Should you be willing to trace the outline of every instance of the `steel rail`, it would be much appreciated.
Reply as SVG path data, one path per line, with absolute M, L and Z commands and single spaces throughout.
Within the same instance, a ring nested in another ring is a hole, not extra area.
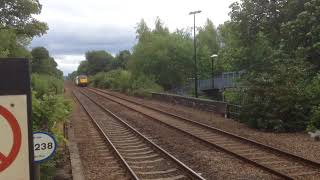
M 95 104 L 99 107 L 104 111 L 120 122 L 122 123 L 131 130 L 139 136 L 143 138 L 146 142 L 150 144 L 166 156 L 179 165 L 182 169 L 193 177 L 193 178 L 198 179 L 205 180 L 205 178 L 204 178 L 194 171 L 189 167 L 162 148 L 150 140 L 149 139 L 134 128 L 119 117 L 108 109 L 106 108 L 102 105 L 94 100 L 89 96 L 82 91 L 80 90 L 78 91 L 81 93 L 89 99 Z
M 134 180 L 139 180 L 138 176 L 135 173 L 127 163 L 115 146 L 113 144 L 109 138 L 105 133 L 100 126 L 94 119 L 92 115 L 85 106 L 81 103 L 80 99 L 76 96 L 75 92 L 73 90 L 73 95 L 74 95 L 78 102 L 85 111 L 86 113 L 90 118 L 93 123 L 99 130 L 99 131 L 103 136 L 110 146 L 111 146 L 115 153 L 121 161 L 123 164 L 127 169 Z
M 183 120 L 187 121 L 193 124 L 195 124 L 201 127 L 204 127 L 208 129 L 213 130 L 232 137 L 237 139 L 252 143 L 253 145 L 257 145 L 261 147 L 266 148 L 270 150 L 275 151 L 280 154 L 282 154 L 293 158 L 297 158 L 299 160 L 312 165 L 320 168 L 320 162 L 313 161 L 297 155 L 279 149 L 268 145 L 263 144 L 253 140 L 225 131 L 221 129 L 210 126 L 203 123 L 197 122 L 188 118 L 187 118 L 171 113 L 158 109 L 154 108 L 154 107 L 143 104 L 127 99 L 111 94 L 99 89 L 94 89 L 101 92 L 120 99 L 133 103 L 158 112 Z
M 188 132 L 161 121 L 155 118 L 137 110 L 123 103 L 119 102 L 95 92 L 94 90 L 125 101 L 153 110 L 166 115 L 177 118 L 196 125 L 219 133 L 242 141 L 274 152 L 281 155 L 281 154 L 285 156 L 314 166 L 315 167 L 320 168 L 320 163 L 304 158 L 282 150 L 266 145 L 260 143 L 240 136 L 236 135 L 214 127 L 212 127 L 202 123 L 196 122 L 193 120 L 177 115 L 143 104 L 111 94 L 103 90 L 97 89 L 91 90 L 93 89 L 87 88 L 92 92 L 96 94 L 101 96 L 135 111 L 161 123 L 178 130 L 207 143 L 211 145 L 237 157 L 263 169 L 271 173 L 286 179 L 293 179 L 293 178 L 285 174 L 273 169 L 263 165 L 255 161 L 253 161 L 241 155 L 217 145 L 202 138 L 196 136 Z

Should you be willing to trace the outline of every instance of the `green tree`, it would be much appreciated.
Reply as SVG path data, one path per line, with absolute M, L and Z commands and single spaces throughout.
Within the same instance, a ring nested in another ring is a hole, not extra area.
M 26 47 L 34 36 L 41 36 L 46 32 L 48 28 L 46 24 L 35 19 L 33 15 L 41 13 L 41 7 L 40 3 L 36 0 L 2 0 L 0 3 L 0 57 L 26 57 L 30 58 L 30 55 Z
M 219 50 L 220 46 L 218 35 L 217 31 L 213 23 L 210 19 L 207 19 L 207 20 L 204 26 L 199 29 L 199 34 L 198 32 L 197 38 L 199 46 L 199 48 L 206 47 L 209 49 L 209 53 L 212 54 L 217 54 Z
M 197 52 L 198 64 L 199 74 L 201 79 L 207 78 L 211 77 L 211 60 L 210 56 L 219 52 L 220 45 L 217 31 L 212 21 L 208 19 L 207 20 L 204 26 L 199 28 L 199 32 L 197 36 L 197 40 L 198 54 Z
M 320 26 L 317 24 L 320 20 L 320 10 L 319 12 L 320 2 L 318 1 L 310 0 L 306 0 L 303 6 L 299 3 L 299 11 L 295 19 L 287 22 L 282 25 L 283 38 L 282 49 L 287 52 L 295 52 L 294 55 L 300 58 L 303 58 L 314 66 L 314 71 L 320 71 L 320 35 L 319 37 L 320 31 Z M 294 5 L 298 6 L 293 3 L 290 3 Z
M 81 61 L 78 67 L 77 71 L 77 75 L 87 75 L 88 73 L 88 61 L 84 60 L 85 61 Z
M 128 61 L 130 60 L 131 56 L 131 52 L 128 50 L 122 50 L 124 51 L 120 51 L 116 56 L 112 64 L 112 69 L 123 68 L 121 69 L 126 69 Z
M 145 27 L 147 27 L 146 24 L 142 23 L 137 27 L 137 31 L 139 39 L 137 44 L 134 46 L 133 51 L 132 58 L 129 63 L 129 68 L 133 73 L 134 75 L 141 74 L 149 76 L 155 78 L 156 82 L 166 89 L 169 89 L 183 85 L 190 78 L 193 71 L 192 51 L 189 50 L 192 49 L 192 42 L 190 38 L 179 31 L 179 32 L 170 33 L 167 28 L 163 26 L 163 24 L 160 19 L 157 19 L 155 23 L 155 29 L 151 31 Z M 141 29 L 147 29 L 146 31 L 141 31 Z
M 51 75 L 60 78 L 62 78 L 63 75 L 61 71 L 57 69 L 57 64 L 54 59 L 55 58 L 50 57 L 49 53 L 47 49 L 43 47 L 37 47 L 33 49 L 32 48 L 31 55 L 32 55 L 31 68 L 33 73 L 44 74 Z
M 230 14 L 231 20 L 220 27 L 220 32 L 224 46 L 222 50 L 219 54 L 225 59 L 230 58 L 229 61 L 233 68 L 238 70 L 245 69 L 247 73 L 242 78 L 244 102 L 241 120 L 255 127 L 268 130 L 279 131 L 295 131 L 304 130 L 312 118 L 317 116 L 317 104 L 319 100 L 310 97 L 320 93 L 320 90 L 310 91 L 313 93 L 307 93 L 306 89 L 317 72 L 318 66 L 319 53 L 317 45 L 319 42 L 319 37 L 315 34 L 319 32 L 317 21 L 318 15 L 317 7 L 319 7 L 318 1 L 308 0 L 299 1 L 299 0 L 290 1 L 286 0 L 274 1 L 242 0 L 241 3 L 235 3 L 231 6 L 232 10 Z
M 148 36 L 149 36 L 151 31 L 150 28 L 149 28 L 144 20 L 145 19 L 141 19 L 141 21 L 137 24 L 136 28 L 136 32 L 137 36 L 136 37 L 139 41 L 140 42 L 145 41 L 143 40 L 147 40 Z
M 31 38 L 35 36 L 39 36 L 44 34 L 48 28 L 46 24 L 35 19 L 32 15 L 40 14 L 41 10 L 41 5 L 38 0 L 2 0 L 0 3 L 0 29 L 10 29 L 15 30 L 16 34 L 26 36 Z
M 114 58 L 111 54 L 105 51 L 101 50 L 102 51 L 89 51 L 85 54 L 87 62 L 88 62 L 87 67 L 88 68 L 87 71 L 88 75 L 93 75 L 101 71 L 105 70 L 107 71 L 112 69 L 111 64 Z

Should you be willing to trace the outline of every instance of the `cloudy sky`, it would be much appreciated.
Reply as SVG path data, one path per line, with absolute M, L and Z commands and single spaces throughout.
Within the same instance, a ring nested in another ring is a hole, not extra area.
M 65 75 L 75 70 L 81 60 L 84 60 L 84 53 L 89 50 L 106 50 L 114 55 L 121 50 L 131 49 L 136 41 L 135 36 L 135 28 L 138 22 L 143 18 L 147 23 L 149 27 L 153 27 L 154 21 L 158 15 L 168 28 L 172 31 L 183 28 L 191 27 L 193 23 L 193 17 L 188 15 L 189 11 L 202 10 L 201 14 L 197 15 L 197 26 L 202 26 L 207 18 L 211 19 L 216 26 L 229 19 L 228 14 L 230 10 L 228 5 L 237 0 L 135 0 L 43 0 L 39 0 L 43 6 L 42 13 L 36 17 L 49 25 L 49 30 L 46 35 L 34 39 L 29 47 L 43 46 L 47 48 L 58 63 L 58 67 L 63 71 Z

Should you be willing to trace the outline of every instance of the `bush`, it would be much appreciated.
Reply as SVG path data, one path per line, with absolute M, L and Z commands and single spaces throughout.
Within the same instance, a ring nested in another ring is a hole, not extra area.
M 70 101 L 64 99 L 63 94 L 63 80 L 52 76 L 46 75 L 32 74 L 32 83 L 32 113 L 33 131 L 45 131 L 50 132 L 54 134 L 59 144 L 61 144 L 64 140 L 63 132 L 58 127 L 60 122 L 64 122 L 67 117 L 71 111 L 71 106 Z M 54 175 L 55 168 L 57 160 L 60 156 L 58 152 L 54 157 L 54 159 L 41 164 L 41 179 L 52 179 Z
M 309 131 L 313 132 L 320 129 L 320 105 L 319 105 L 315 107 L 314 106 L 312 113 L 309 124 L 308 125 L 307 131 Z
M 162 87 L 156 83 L 155 84 L 155 80 L 147 77 L 146 75 L 142 75 L 142 74 L 136 77 L 133 77 L 132 80 L 131 84 L 130 93 L 134 95 L 145 96 L 150 96 L 151 94 L 151 92 L 159 92 L 163 91 Z
M 310 131 L 320 130 L 320 74 L 318 74 L 306 88 L 306 93 L 308 97 L 309 101 L 312 105 L 313 106 L 310 118 L 310 122 L 309 122 L 307 130 Z
M 131 94 L 136 95 L 148 96 L 152 91 L 159 92 L 157 91 L 162 91 L 162 88 L 157 84 L 155 82 L 153 78 L 150 78 L 142 74 L 138 75 L 134 75 L 130 72 L 125 70 L 117 69 L 118 70 L 114 70 L 107 72 L 101 72 L 91 77 L 90 78 L 90 85 L 100 88 L 107 88 Z
M 227 89 L 223 92 L 223 96 L 224 96 L 226 102 L 232 104 L 241 105 L 243 100 L 243 92 L 242 92 L 243 90 L 239 88 L 235 89 Z
M 45 94 L 39 98 L 37 98 L 37 92 L 33 90 L 32 106 L 33 112 L 32 116 L 33 120 L 33 126 L 35 130 L 41 130 L 52 131 L 54 126 L 65 119 L 71 111 L 71 107 L 70 102 L 64 99 L 63 95 L 56 95 L 51 93 L 47 94 Z M 56 135 L 59 136 L 59 134 Z
M 301 131 L 305 130 L 310 120 L 310 115 L 313 103 L 306 93 L 306 88 L 309 83 L 304 80 L 308 78 L 307 73 L 307 67 L 297 59 L 292 59 L 280 55 L 273 57 L 274 59 L 270 60 L 270 66 L 258 71 L 251 71 L 246 74 L 244 78 L 245 79 L 244 100 L 240 117 L 242 122 L 249 124 L 250 126 L 268 131 L 287 132 Z
M 32 74 L 31 77 L 31 85 L 33 90 L 37 92 L 36 94 L 37 98 L 41 98 L 43 95 L 48 94 L 59 94 L 63 93 L 63 80 L 61 79 L 59 79 L 53 76 L 36 74 Z

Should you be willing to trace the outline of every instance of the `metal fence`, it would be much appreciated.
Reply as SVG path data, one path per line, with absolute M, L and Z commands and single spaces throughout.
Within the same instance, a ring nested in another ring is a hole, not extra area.
M 226 72 L 219 75 L 216 75 L 214 78 L 214 82 L 212 78 L 203 80 L 199 80 L 198 85 L 199 90 L 219 89 L 220 89 L 237 87 L 236 86 L 236 80 L 239 79 L 244 72 L 240 71 L 241 72 Z M 214 87 L 213 85 L 214 83 Z

